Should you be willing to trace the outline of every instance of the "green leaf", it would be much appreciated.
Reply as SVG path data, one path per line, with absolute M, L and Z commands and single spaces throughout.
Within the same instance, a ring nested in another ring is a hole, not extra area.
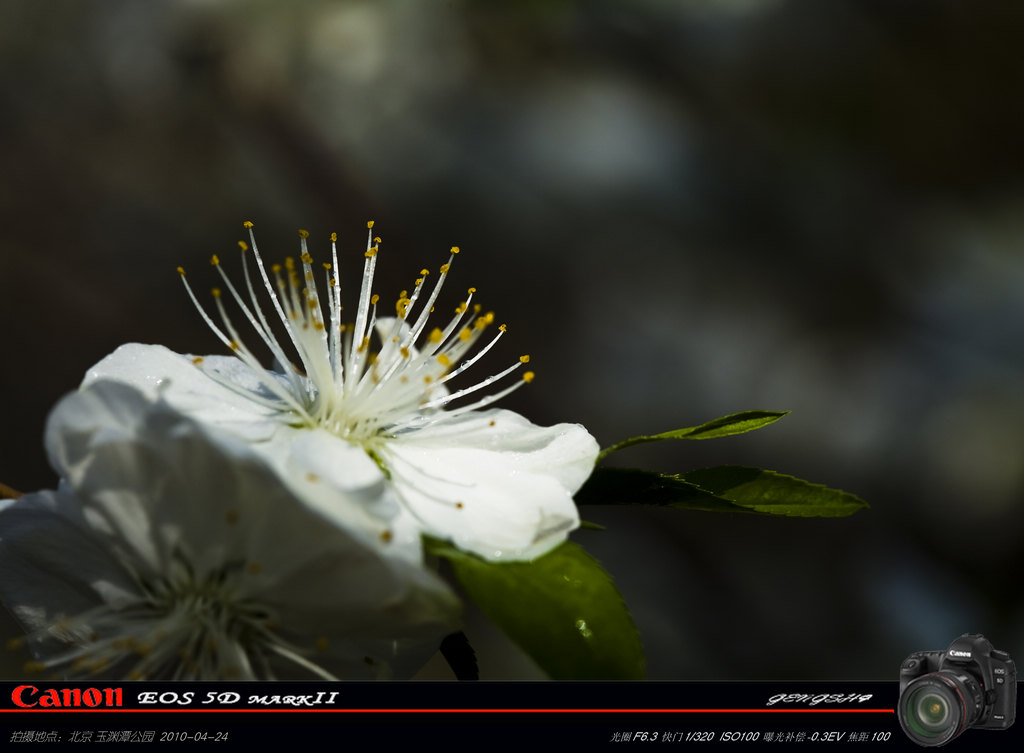
M 576 496 L 577 504 L 640 504 L 719 512 L 744 512 L 786 516 L 811 517 L 836 517 L 849 515 L 868 505 L 854 495 L 772 471 L 738 466 L 724 466 L 671 475 L 644 470 L 609 468 L 597 468 Z
M 611 453 L 629 446 L 668 439 L 710 439 L 744 433 L 758 429 L 773 423 L 789 413 L 789 411 L 778 412 L 772 411 L 746 411 L 715 419 L 701 425 L 666 432 L 654 435 L 633 437 L 622 441 L 603 450 L 598 457 L 598 462 Z
M 489 562 L 438 540 L 427 540 L 428 552 L 448 560 L 460 585 L 470 599 L 545 671 L 555 680 L 644 680 L 644 655 L 637 631 L 628 610 L 608 573 L 576 543 L 566 542 L 547 554 L 529 562 Z
M 837 517 L 850 515 L 869 505 L 855 495 L 773 471 L 737 466 L 723 466 L 692 471 L 682 474 L 685 480 L 709 492 L 750 510 L 775 515 L 806 517 Z

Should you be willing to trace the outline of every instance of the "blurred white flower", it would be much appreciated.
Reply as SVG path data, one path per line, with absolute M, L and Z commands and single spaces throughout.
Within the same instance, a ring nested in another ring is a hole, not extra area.
M 470 356 L 495 317 L 472 304 L 473 287 L 443 327 L 429 327 L 430 317 L 458 248 L 453 248 L 429 294 L 423 268 L 410 291 L 400 293 L 393 317 L 377 316 L 378 296 L 371 292 L 381 239 L 373 236 L 370 222 L 360 294 L 354 322 L 343 323 L 336 235 L 332 235 L 332 258 L 325 268 L 325 316 L 305 232 L 300 230 L 301 257 L 267 269 L 258 252 L 250 223 L 246 223 L 259 276 L 255 281 L 246 260 L 251 246 L 241 241 L 244 286 L 238 289 L 212 257 L 227 291 L 276 361 L 275 371 L 264 368 L 228 318 L 220 288 L 212 291 L 222 325 L 216 324 L 199 303 L 186 280 L 186 290 L 207 323 L 236 357 L 185 357 L 158 346 L 124 345 L 89 371 L 83 386 L 108 377 L 159 391 L 172 404 L 199 419 L 233 431 L 266 456 L 302 497 L 329 516 L 346 514 L 335 503 L 336 492 L 359 499 L 366 509 L 390 523 L 403 541 L 421 532 L 445 539 L 489 559 L 531 559 L 557 546 L 580 522 L 572 497 L 591 472 L 599 450 L 595 439 L 578 423 L 539 427 L 514 412 L 486 408 L 533 378 L 532 371 L 480 399 L 464 400 L 511 377 L 530 360 L 527 355 L 496 374 L 454 391 L 447 386 L 480 360 L 505 332 L 505 326 Z M 255 293 L 261 281 L 287 338 L 279 341 Z M 299 359 L 294 364 L 285 349 L 288 343 Z
M 381 542 L 365 532 L 327 524 L 320 515 L 297 499 L 258 455 L 240 440 L 212 439 L 199 423 L 121 383 L 101 382 L 63 399 L 50 416 L 45 439 L 52 463 L 64 480 L 57 492 L 45 491 L 0 503 L 0 597 L 30 631 L 27 639 L 39 660 L 30 668 L 64 676 L 162 680 L 365 679 L 410 675 L 437 649 L 443 636 L 457 629 L 459 601 L 441 580 L 415 562 L 382 555 Z

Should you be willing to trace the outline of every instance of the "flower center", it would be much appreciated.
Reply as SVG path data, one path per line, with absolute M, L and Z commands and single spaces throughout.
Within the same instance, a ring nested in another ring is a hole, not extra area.
M 228 291 L 284 373 L 268 371 L 243 343 L 222 302 L 222 290 L 213 288 L 213 296 L 223 327 L 218 326 L 201 306 L 179 267 L 188 294 L 213 332 L 255 374 L 260 388 L 257 393 L 210 368 L 203 371 L 230 389 L 270 410 L 292 425 L 323 428 L 374 453 L 384 440 L 491 404 L 533 379 L 533 371 L 524 373 L 521 380 L 466 405 L 461 399 L 493 385 L 530 361 L 525 355 L 503 371 L 453 392 L 447 383 L 470 368 L 493 347 L 507 329 L 503 323 L 491 339 L 469 356 L 495 318 L 472 302 L 476 289 L 471 287 L 444 326 L 429 327 L 431 314 L 459 247 L 453 247 L 429 294 L 424 291 L 430 271 L 422 268 L 410 291 L 402 290 L 395 305 L 395 317 L 378 317 L 379 296 L 371 291 L 381 239 L 373 235 L 370 221 L 355 322 L 343 323 L 336 233 L 331 235 L 331 263 L 323 263 L 326 312 L 318 290 L 314 263 L 307 247 L 308 232 L 299 230 L 301 254 L 267 270 L 257 249 L 251 223 L 245 222 L 260 278 L 291 346 L 288 352 L 274 333 L 259 302 L 247 259 L 251 245 L 240 240 L 245 296 L 225 274 L 216 255 L 211 258 Z M 194 361 L 202 368 L 202 358 Z
M 274 679 L 267 661 L 275 654 L 303 668 L 318 678 L 337 679 L 307 659 L 275 633 L 273 612 L 256 602 L 239 596 L 238 587 L 243 570 L 258 574 L 258 564 L 233 563 L 199 576 L 181 554 L 177 552 L 167 573 L 148 578 L 136 578 L 140 593 L 135 601 L 115 607 L 106 603 L 73 618 L 63 618 L 27 638 L 42 645 L 56 641 L 62 645 L 43 661 L 29 663 L 29 671 L 59 670 L 73 678 L 112 673 L 130 680 L 231 680 Z

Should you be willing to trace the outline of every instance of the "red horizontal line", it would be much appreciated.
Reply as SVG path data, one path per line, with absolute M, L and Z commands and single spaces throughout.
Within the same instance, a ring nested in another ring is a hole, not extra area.
M 726 713 L 742 714 L 757 713 L 895 713 L 895 709 L 840 709 L 818 708 L 801 709 L 791 708 L 713 709 L 635 708 L 564 708 L 371 708 L 259 708 L 133 708 L 129 709 L 113 708 L 48 708 L 0 709 L 0 713 L 306 713 L 389 714 L 533 714 L 556 713 L 568 714 L 613 713 L 715 714 Z

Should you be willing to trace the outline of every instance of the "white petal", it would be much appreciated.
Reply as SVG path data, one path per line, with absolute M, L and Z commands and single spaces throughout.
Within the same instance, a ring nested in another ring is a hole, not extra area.
M 422 448 L 460 447 L 480 449 L 505 455 L 508 463 L 518 470 L 540 473 L 554 477 L 569 493 L 575 493 L 593 471 L 599 451 L 597 442 L 582 425 L 563 423 L 547 427 L 537 426 L 518 414 L 505 409 L 467 413 L 397 438 L 396 444 L 414 444 Z
M 241 553 L 229 548 L 237 537 L 231 533 L 241 511 L 237 501 L 244 500 L 248 514 L 260 518 L 252 525 L 263 526 L 272 520 L 285 526 L 302 517 L 295 514 L 281 516 L 273 509 L 276 500 L 288 511 L 293 507 L 292 498 L 257 449 L 227 435 L 203 430 L 200 425 L 163 403 L 154 404 L 131 387 L 114 382 L 97 381 L 88 389 L 65 397 L 52 412 L 45 438 L 56 468 L 65 474 L 76 490 L 91 501 L 96 527 L 105 526 L 132 542 L 154 568 L 170 554 L 165 548 L 187 539 L 195 549 L 195 557 L 221 558 Z M 387 489 L 382 483 L 366 484 L 366 464 L 352 463 L 363 471 L 364 488 L 353 487 L 362 497 L 347 497 L 346 490 L 335 486 L 331 498 L 334 519 L 344 521 L 375 550 L 381 548 L 380 533 L 387 523 L 371 512 L 372 502 Z M 420 558 L 419 540 L 391 541 L 386 548 L 392 554 L 416 561 Z M 294 452 L 294 444 L 261 443 L 255 447 Z M 382 476 L 371 460 L 361 453 L 372 474 Z M 311 449 L 305 454 L 327 467 L 327 462 Z M 267 549 L 276 534 L 273 525 L 267 532 Z M 303 439 L 300 449 L 316 444 Z
M 269 412 L 212 380 L 193 365 L 190 359 L 158 346 L 132 344 L 122 346 L 91 370 L 84 381 L 90 392 L 104 375 L 145 389 L 213 429 L 222 429 L 250 443 L 250 449 L 266 459 L 294 493 L 337 524 L 361 531 L 370 538 L 379 538 L 386 530 L 392 554 L 417 563 L 421 560 L 420 538 L 415 521 L 399 503 L 380 469 L 365 451 L 321 429 L 296 429 L 265 418 Z M 214 371 L 246 391 L 267 397 L 265 389 L 250 369 L 234 357 L 207 356 L 203 361 L 203 369 Z M 112 416 L 103 422 L 125 424 L 129 418 Z M 88 410 L 91 416 L 105 408 L 92 405 Z M 114 399 L 109 410 L 125 411 Z M 237 446 L 231 452 L 246 452 Z
M 592 469 L 598 450 L 595 440 L 580 427 L 566 424 L 552 427 L 538 427 L 509 411 L 490 411 L 406 435 L 387 443 L 383 452 L 397 491 L 430 534 L 451 540 L 458 546 L 489 559 L 532 559 L 559 545 L 580 522 L 572 495 Z
M 108 379 L 130 384 L 152 397 L 159 395 L 179 409 L 232 432 L 249 441 L 259 441 L 269 438 L 277 428 L 273 411 L 218 383 L 194 364 L 192 358 L 178 354 L 162 346 L 132 343 L 121 346 L 90 369 L 83 380 L 82 388 L 87 388 L 97 381 Z M 262 395 L 266 394 L 250 369 L 234 357 L 208 356 L 202 359 L 203 367 L 217 372 L 238 385 L 240 390 Z
M 327 518 L 344 527 L 364 530 L 379 538 L 386 531 L 392 553 L 419 563 L 421 557 L 420 534 L 415 519 L 400 503 L 383 472 L 364 450 L 341 439 L 322 429 L 292 429 L 287 427 L 282 429 L 272 442 L 258 448 L 276 466 L 283 481 L 307 503 Z
M 93 535 L 80 510 L 78 501 L 67 490 L 59 492 L 47 491 L 25 495 L 0 508 L 0 596 L 29 630 L 36 630 L 51 624 L 61 615 L 74 615 L 89 609 L 98 603 L 97 593 L 101 591 L 110 603 L 118 604 L 133 600 L 136 587 L 130 576 L 121 566 L 110 547 L 105 546 Z

